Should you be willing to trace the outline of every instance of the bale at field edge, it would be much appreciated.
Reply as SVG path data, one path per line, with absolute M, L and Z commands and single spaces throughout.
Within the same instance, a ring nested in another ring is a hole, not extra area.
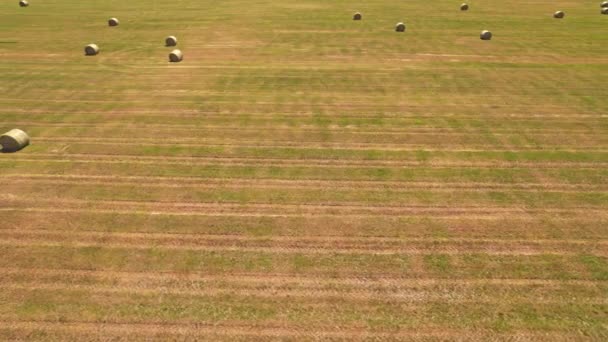
M 11 153 L 16 152 L 24 148 L 29 145 L 30 141 L 28 134 L 23 131 L 19 129 L 13 129 L 8 132 L 1 135 L 0 138 L 0 144 L 1 152 L 6 153 Z

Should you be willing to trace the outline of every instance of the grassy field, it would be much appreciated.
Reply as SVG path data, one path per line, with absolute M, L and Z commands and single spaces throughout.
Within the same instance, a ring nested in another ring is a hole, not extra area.
M 19 153 L 0 156 L 0 340 L 16 340 L 261 339 L 549 340 L 608 340 L 608 16 L 600 15 L 599 1 L 472 1 L 469 12 L 459 11 L 460 1 L 232 0 L 119 1 L 115 0 L 31 0 L 28 8 L 19 8 L 17 0 L 0 2 L 0 132 L 19 127 L 32 135 L 32 145 Z M 184 62 L 170 65 L 164 37 L 177 35 Z M 82 48 L 91 42 L 100 45 L 100 55 L 86 58 Z M 494 33 L 493 41 L 480 41 L 479 32 L 486 28 Z M 407 23 L 407 33 L 393 32 L 398 20 Z M 109 17 L 120 18 L 120 27 L 108 28 Z M 556 9 L 567 13 L 563 21 L 551 18 Z M 355 10 L 364 13 L 361 23 L 351 19 Z

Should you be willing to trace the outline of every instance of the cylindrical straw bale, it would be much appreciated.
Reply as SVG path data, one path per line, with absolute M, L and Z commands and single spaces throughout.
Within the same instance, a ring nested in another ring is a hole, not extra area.
M 400 22 L 396 24 L 395 29 L 396 32 L 404 32 L 406 29 L 406 27 L 404 23 Z
M 13 129 L 8 132 L 0 136 L 0 142 L 1 152 L 5 153 L 9 153 L 16 152 L 24 148 L 29 145 L 30 141 L 28 134 L 23 131 L 19 129 Z
M 168 36 L 165 40 L 165 45 L 168 46 L 176 46 L 178 41 L 176 37 L 174 36 Z
M 93 56 L 98 54 L 99 52 L 99 47 L 95 44 L 90 44 L 85 47 L 85 55 L 89 56 Z
M 20 2 L 19 0 L 19 6 L 22 7 L 27 7 L 29 6 L 29 2 L 25 0 L 21 0 Z
M 467 11 L 469 9 L 469 5 L 466 3 L 462 3 L 460 7 L 461 11 Z
M 362 14 L 358 12 L 353 15 L 353 20 L 362 20 Z
M 181 62 L 183 59 L 183 54 L 180 50 L 176 49 L 170 52 L 169 57 L 170 62 L 174 63 Z
M 110 27 L 114 27 L 119 25 L 119 20 L 116 18 L 111 18 L 108 20 L 108 24 Z
M 553 16 L 554 16 L 554 18 L 560 19 L 564 18 L 565 14 L 563 11 L 556 11 Z
M 492 38 L 492 33 L 490 31 L 486 30 L 485 30 L 481 32 L 480 37 L 481 40 L 491 40 Z

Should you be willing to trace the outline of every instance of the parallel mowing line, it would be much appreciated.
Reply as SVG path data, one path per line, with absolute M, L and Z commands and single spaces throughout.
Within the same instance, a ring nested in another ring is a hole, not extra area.
M 227 134 L 223 136 L 207 137 L 185 137 L 177 139 L 164 139 L 161 144 L 157 137 L 137 137 L 133 135 L 128 139 L 107 136 L 103 138 L 92 138 L 88 136 L 69 136 L 65 135 L 57 136 L 46 134 L 39 134 L 35 140 L 54 142 L 77 142 L 81 144 L 91 143 L 131 145 L 137 144 L 154 146 L 159 145 L 165 146 L 169 144 L 176 146 L 195 146 L 211 144 L 244 146 L 251 145 L 272 147 L 296 146 L 317 148 L 360 149 L 400 150 L 426 146 L 435 149 L 441 149 L 443 143 L 428 142 L 412 143 L 416 136 L 424 136 L 427 141 L 432 136 L 435 140 L 439 135 L 446 139 L 459 139 L 456 137 L 465 137 L 472 141 L 472 137 L 478 140 L 486 139 L 486 133 L 477 134 L 470 132 L 466 133 L 446 133 L 442 134 L 428 133 L 406 134 L 412 136 L 402 142 L 375 143 L 345 139 L 341 143 L 336 139 L 329 141 L 301 136 L 297 139 L 289 136 L 278 136 L 273 139 L 259 134 L 260 140 L 239 139 L 234 137 L 239 134 Z M 548 141 L 541 144 L 523 145 L 517 145 L 517 149 L 509 150 L 513 152 L 536 150 L 561 150 L 560 146 L 567 146 L 568 151 L 573 149 L 570 145 L 563 145 L 562 141 L 558 142 Z M 586 146 L 579 142 L 576 143 L 577 151 L 593 150 L 608 145 L 608 141 L 603 135 L 599 134 L 595 137 L 590 134 L 585 134 L 585 139 L 595 138 L 594 144 Z M 463 142 L 454 143 L 450 146 L 455 146 L 476 148 L 482 144 L 478 142 L 468 142 L 464 139 Z M 507 135 L 492 134 L 492 138 L 504 137 Z M 175 135 L 170 132 L 155 135 Z
M 403 129 L 391 127 L 375 130 L 365 126 L 347 127 L 332 126 L 321 129 L 311 125 L 301 125 L 296 128 L 279 123 L 271 126 L 265 124 L 260 126 L 248 127 L 209 125 L 174 124 L 131 123 L 125 123 L 119 127 L 125 129 L 161 129 L 164 134 L 169 130 L 188 131 L 233 131 L 237 132 L 246 131 L 252 132 L 281 130 L 283 132 L 316 133 L 359 134 L 401 135 L 406 134 L 455 134 L 464 135 L 474 133 L 487 133 L 481 128 L 458 128 L 443 126 L 410 127 Z M 496 135 L 529 134 L 550 135 L 567 133 L 586 134 L 603 134 L 602 130 L 595 127 L 584 129 L 548 128 L 542 127 L 531 127 L 501 128 L 491 128 L 491 133 Z M 119 126 L 115 123 L 46 123 L 40 127 L 40 122 L 24 121 L 14 121 L 13 125 L 22 126 L 34 129 L 46 130 L 52 127 L 69 128 L 113 129 Z
M 376 190 L 380 191 L 384 190 L 397 191 L 424 190 L 441 192 L 445 191 L 464 190 L 478 192 L 493 190 L 511 190 L 531 192 L 551 192 L 578 193 L 604 191 L 608 190 L 608 184 L 604 185 L 545 183 L 518 183 L 514 184 L 469 182 L 465 183 L 420 182 L 350 181 L 281 180 L 267 179 L 239 179 L 182 177 L 110 176 L 76 174 L 72 175 L 18 174 L 5 173 L 0 176 L 0 181 L 5 180 L 13 184 L 26 184 L 37 183 L 41 184 L 78 185 L 133 186 L 177 188 L 196 188 L 209 189 L 220 188 L 241 189 L 245 187 L 256 189 L 341 189 Z
M 192 245 L 229 246 L 244 246 L 248 245 L 276 247 L 281 244 L 290 247 L 332 249 L 366 248 L 372 251 L 390 248 L 408 248 L 414 245 L 431 245 L 435 247 L 445 245 L 453 245 L 457 247 L 461 245 L 473 247 L 487 245 L 494 249 L 509 248 L 514 244 L 527 249 L 565 249 L 578 247 L 595 248 L 608 248 L 608 240 L 525 239 L 451 238 L 447 239 L 411 238 L 365 237 L 297 236 L 250 237 L 241 235 L 201 234 L 192 233 L 116 232 L 96 231 L 92 230 L 80 231 L 65 229 L 24 229 L 0 228 L 0 234 L 7 236 L 42 237 L 46 236 L 67 241 L 71 238 L 81 238 L 93 240 L 100 239 L 105 241 L 112 239 L 121 240 L 144 241 L 149 240 L 151 246 L 156 242 L 161 242 L 165 244 L 184 246 L 188 244 Z
M 196 128 L 190 126 L 170 125 L 161 126 L 146 124 L 126 124 L 120 127 L 115 124 L 107 125 L 101 124 L 97 125 L 77 124 L 71 125 L 67 124 L 39 126 L 25 123 L 13 123 L 15 124 L 28 125 L 30 129 L 47 130 L 51 127 L 70 128 L 74 129 L 89 128 L 94 131 L 94 136 L 107 135 L 104 131 L 108 129 L 121 129 L 125 132 L 136 129 L 148 129 L 144 132 L 151 135 L 164 134 L 171 137 L 173 130 L 180 132 L 233 132 L 237 133 L 246 132 L 258 133 L 263 132 L 275 133 L 280 129 L 281 133 L 318 134 L 359 135 L 400 136 L 436 136 L 440 134 L 444 136 L 463 136 L 467 137 L 476 136 L 482 137 L 489 132 L 494 136 L 505 136 L 510 137 L 524 133 L 539 136 L 549 136 L 553 137 L 557 134 L 576 134 L 600 138 L 605 138 L 601 130 L 596 131 L 592 129 L 586 130 L 547 129 L 528 129 L 524 128 L 514 129 L 493 129 L 488 131 L 471 128 L 462 129 L 445 127 L 441 128 L 412 128 L 408 130 L 391 129 L 381 130 L 366 130 L 350 128 L 330 128 L 324 129 L 302 128 L 295 129 L 291 127 L 279 125 L 275 126 L 265 125 L 253 128 L 251 127 L 245 128 L 218 126 L 200 126 Z M 65 134 L 59 137 L 41 134 L 37 137 L 49 139 L 65 138 Z M 138 140 L 158 141 L 158 137 L 136 138 Z M 87 139 L 91 134 L 84 136 L 72 136 L 72 138 Z M 198 138 L 190 138 L 184 137 L 185 141 L 196 140 Z M 309 142 L 321 143 L 325 141 L 310 140 Z M 119 138 L 103 137 L 111 140 Z M 159 129 L 152 132 L 153 127 Z
M 429 217 L 446 219 L 473 218 L 481 220 L 503 218 L 528 218 L 532 215 L 547 214 L 558 215 L 565 218 L 594 216 L 598 220 L 608 219 L 608 212 L 604 209 L 591 208 L 547 209 L 489 208 L 474 207 L 468 208 L 425 208 L 405 207 L 400 210 L 379 210 L 375 208 L 368 210 L 355 211 L 329 206 L 295 205 L 291 207 L 284 206 L 269 208 L 257 205 L 234 205 L 230 204 L 214 205 L 204 205 L 200 204 L 180 205 L 158 202 L 135 205 L 127 202 L 110 204 L 105 201 L 85 202 L 76 203 L 72 201 L 61 200 L 49 201 L 17 201 L 12 198 L 1 197 L 4 204 L 0 211 L 7 212 L 72 213 L 90 213 L 124 215 L 142 215 L 224 217 L 257 217 L 264 218 L 343 217 L 354 218 L 395 217 Z M 65 208 L 69 205 L 77 207 Z M 40 207 L 43 203 L 47 207 Z
M 420 150 L 442 152 L 549 152 L 554 152 L 556 149 L 561 152 L 582 152 L 587 151 L 608 152 L 605 147 L 595 145 L 563 148 L 558 148 L 551 146 L 544 148 L 540 148 L 536 145 L 520 146 L 516 149 L 487 149 L 487 145 L 479 144 L 458 144 L 458 148 L 440 148 L 434 147 L 430 144 L 392 144 L 358 143 L 314 142 L 301 142 L 286 143 L 286 141 L 258 140 L 244 140 L 231 138 L 221 139 L 190 139 L 194 141 L 206 140 L 210 142 L 204 143 L 184 143 L 182 138 L 172 141 L 168 139 L 161 143 L 158 139 L 150 138 L 144 139 L 96 138 L 38 137 L 36 141 L 51 143 L 75 143 L 81 145 L 87 144 L 104 145 L 151 146 L 196 147 L 231 147 L 264 148 L 308 149 L 312 148 L 325 149 L 389 151 L 419 152 Z M 275 141 L 279 144 L 271 144 Z M 486 149 L 480 148 L 486 145 Z
M 582 213 L 594 214 L 598 218 L 608 215 L 606 209 L 602 206 L 575 206 L 563 208 L 549 207 L 535 208 L 491 206 L 454 206 L 444 205 L 440 206 L 416 205 L 376 205 L 340 202 L 332 203 L 301 203 L 287 204 L 256 202 L 241 203 L 237 202 L 188 202 L 166 201 L 106 200 L 98 200 L 92 201 L 73 199 L 37 199 L 23 198 L 10 194 L 0 194 L 0 198 L 5 202 L 6 207 L 12 202 L 16 204 L 42 204 L 54 208 L 58 207 L 65 208 L 69 205 L 73 206 L 77 209 L 85 209 L 92 205 L 99 209 L 103 206 L 117 209 L 130 207 L 135 208 L 188 210 L 225 211 L 238 211 L 271 212 L 275 210 L 282 212 L 288 211 L 297 213 L 310 211 L 320 215 L 326 212 L 330 213 L 338 211 L 345 213 L 355 213 L 359 212 L 389 215 L 418 212 L 423 213 L 465 213 L 469 214 L 480 213 L 514 213 L 525 214 L 546 213 L 565 214 Z
M 28 155 L 11 157 L 12 161 L 59 164 L 64 163 L 109 164 L 167 165 L 179 165 L 180 162 L 190 166 L 248 166 L 257 165 L 261 167 L 274 166 L 310 168 L 338 168 L 373 169 L 385 167 L 399 168 L 410 167 L 416 167 L 438 169 L 467 168 L 492 169 L 576 169 L 603 170 L 607 167 L 605 163 L 561 162 L 550 163 L 544 162 L 474 162 L 453 162 L 437 161 L 423 162 L 413 161 L 409 162 L 389 161 L 364 161 L 337 159 L 286 159 L 223 157 L 185 157 L 163 156 L 145 156 L 118 154 L 114 155 L 101 154 L 95 155 L 60 153 L 54 153 Z M 70 159 L 61 159 L 57 157 L 75 157 Z M 54 156 L 54 159 L 47 159 Z M 35 158 L 40 156 L 45 158 Z
M 367 305 L 370 300 L 376 303 L 392 303 L 396 302 L 403 303 L 419 304 L 428 301 L 439 301 L 452 304 L 468 304 L 472 303 L 488 305 L 494 305 L 502 303 L 505 299 L 499 298 L 488 298 L 459 295 L 451 293 L 425 293 L 420 291 L 396 290 L 381 292 L 376 289 L 369 291 L 360 290 L 355 292 L 346 290 L 312 289 L 293 290 L 280 288 L 252 289 L 245 289 L 236 287 L 214 286 L 207 286 L 203 289 L 197 290 L 177 289 L 173 287 L 165 286 L 150 287 L 144 288 L 140 283 L 129 286 L 113 285 L 108 286 L 98 285 L 83 285 L 66 283 L 62 284 L 41 284 L 34 282 L 27 284 L 6 284 L 0 279 L 0 289 L 18 291 L 83 291 L 93 294 L 107 294 L 174 295 L 192 297 L 221 297 L 226 295 L 269 299 L 278 298 L 285 298 L 305 300 L 337 300 L 360 301 Z M 590 305 L 604 305 L 608 303 L 608 299 L 565 299 L 561 298 L 555 299 L 538 298 L 533 301 L 538 304 L 550 305 L 554 304 L 583 303 Z M 530 303 L 527 299 L 517 299 L 508 301 L 513 304 Z
M 209 274 L 205 272 L 155 271 L 121 271 L 107 270 L 36 268 L 0 268 L 0 275 L 7 276 L 14 276 L 25 275 L 35 277 L 92 277 L 112 279 L 116 278 L 134 283 L 142 281 L 173 282 L 179 282 L 183 284 L 190 282 L 229 282 L 247 286 L 258 287 L 268 285 L 278 286 L 287 284 L 310 287 L 323 286 L 335 286 L 340 285 L 368 289 L 379 287 L 396 287 L 409 288 L 443 286 L 447 285 L 456 286 L 488 286 L 539 287 L 544 286 L 552 288 L 565 285 L 572 286 L 594 287 L 607 285 L 607 281 L 597 280 L 501 278 L 409 278 L 403 273 L 392 273 L 370 276 L 366 273 L 342 275 L 330 278 L 325 275 L 266 272 L 262 273 L 248 272 L 232 272 L 228 274 Z
M 252 212 L 248 213 L 236 212 L 205 212 L 201 211 L 197 212 L 191 211 L 181 212 L 177 211 L 143 210 L 97 209 L 87 208 L 57 209 L 52 208 L 28 207 L 24 205 L 11 206 L 7 206 L 0 208 L 0 212 L 12 213 L 21 212 L 19 213 L 73 214 L 101 214 L 124 215 L 161 216 L 188 217 L 198 217 L 263 218 L 333 218 L 337 217 L 342 218 L 346 217 L 363 219 L 368 218 L 384 217 L 387 215 L 377 214 L 357 214 L 313 213 L 280 213 L 276 214 L 268 213 L 260 213 Z M 490 213 L 492 212 L 475 212 L 451 213 L 440 214 L 418 213 L 391 215 L 391 217 L 402 218 L 410 218 L 431 217 L 435 219 L 450 220 L 460 220 L 464 218 L 479 220 L 493 220 L 509 218 L 515 218 L 522 220 L 534 221 L 534 217 L 529 213 L 514 210 L 510 212 Z M 579 223 L 583 220 L 589 220 L 589 214 L 583 210 L 577 213 L 568 212 L 566 213 L 561 213 L 560 220 L 565 221 L 573 221 Z M 604 217 L 600 217 L 591 221 L 608 219 L 608 216 Z M 556 215 L 555 211 L 549 214 Z M 600 212 L 595 213 L 597 216 Z
M 315 189 L 338 189 L 376 191 L 407 192 L 414 190 L 423 190 L 438 193 L 447 192 L 451 193 L 457 190 L 465 190 L 469 192 L 485 192 L 495 190 L 508 190 L 522 192 L 542 192 L 582 194 L 608 190 L 601 185 L 595 186 L 574 186 L 562 188 L 558 183 L 555 187 L 546 184 L 522 186 L 518 184 L 511 186 L 500 186 L 477 184 L 473 183 L 452 186 L 448 184 L 432 183 L 425 184 L 407 183 L 400 184 L 395 187 L 390 187 L 386 185 L 372 186 L 353 184 L 316 184 L 312 182 L 308 184 L 299 184 L 277 183 L 262 181 L 258 183 L 254 182 L 227 181 L 219 182 L 212 180 L 203 179 L 196 182 L 191 182 L 167 181 L 157 181 L 141 179 L 137 181 L 127 181 L 117 177 L 113 179 L 69 179 L 65 180 L 53 179 L 43 179 L 36 177 L 31 177 L 3 175 L 0 179 L 0 183 L 4 178 L 12 184 L 78 185 L 86 186 L 93 185 L 102 185 L 107 187 L 130 186 L 157 188 L 184 189 L 204 189 L 208 190 L 217 189 L 273 189 L 277 190 L 290 189 L 302 190 Z
M 285 118 L 297 119 L 315 117 L 315 113 L 305 111 L 292 113 L 273 111 L 274 115 L 266 112 L 256 113 L 250 109 L 246 112 L 210 112 L 199 110 L 180 109 L 171 111 L 172 115 L 167 115 L 167 110 L 155 110 L 154 108 L 143 110 L 124 109 L 118 110 L 114 109 L 106 111 L 91 111 L 86 113 L 75 111 L 66 113 L 66 109 L 56 110 L 43 110 L 36 108 L 28 109 L 4 107 L 4 112 L 63 116 L 68 115 L 78 115 L 82 117 L 103 115 L 124 118 L 129 115 L 150 117 L 154 115 L 159 118 L 171 118 L 180 117 L 189 118 L 194 117 L 199 118 L 203 116 L 208 119 L 223 119 L 246 115 L 250 119 L 270 119 L 275 120 Z M 579 124 L 582 118 L 593 120 L 588 123 L 602 124 L 601 118 L 608 118 L 608 114 L 588 113 L 566 114 L 536 114 L 526 112 L 535 110 L 526 106 L 522 110 L 523 114 L 515 113 L 493 113 L 490 119 L 501 119 L 529 121 L 531 119 L 566 119 Z M 389 112 L 383 114 L 382 119 L 411 119 L 430 118 L 439 120 L 480 119 L 488 120 L 488 117 L 472 114 L 427 114 L 430 110 L 425 107 L 424 113 L 408 114 L 402 105 L 393 113 Z M 337 119 L 378 119 L 377 114 L 371 113 L 367 115 L 359 114 L 342 114 Z M 559 112 L 562 108 L 555 107 L 555 112 Z M 467 106 L 465 103 L 457 107 Z M 471 107 L 485 107 L 471 105 Z M 446 112 L 444 107 L 441 113 Z
M 207 339 L 211 336 L 242 337 L 257 339 L 279 338 L 346 339 L 352 340 L 369 339 L 422 339 L 459 340 L 485 340 L 499 338 L 521 340 L 539 340 L 556 341 L 581 338 L 578 335 L 562 332 L 518 332 L 497 334 L 494 330 L 475 329 L 475 331 L 450 329 L 421 329 L 407 330 L 401 329 L 397 332 L 371 331 L 364 326 L 332 325 L 315 324 L 314 328 L 293 324 L 289 325 L 282 322 L 267 322 L 256 324 L 245 324 L 241 322 L 218 323 L 214 322 L 180 322 L 170 323 L 165 321 L 149 322 L 129 322 L 107 321 L 102 322 L 86 321 L 20 321 L 0 316 L 0 321 L 6 329 L 22 331 L 27 337 L 31 331 L 49 331 L 64 332 L 68 334 L 75 334 L 79 337 L 86 336 L 92 337 L 97 336 L 124 338 L 133 335 L 152 338 L 163 336 L 168 339 L 173 339 L 177 336 L 188 338 L 197 337 Z
M 372 236 L 368 237 L 328 236 L 284 236 L 278 235 L 259 237 L 254 237 L 230 234 L 167 233 L 143 232 L 125 232 L 89 231 L 83 232 L 67 229 L 24 229 L 0 228 L 0 233 L 31 235 L 41 235 L 46 234 L 60 236 L 65 235 L 102 238 L 113 237 L 141 239 L 147 239 L 185 241 L 199 241 L 213 243 L 226 243 L 230 244 L 243 243 L 250 243 L 273 244 L 277 243 L 298 244 L 304 245 L 308 244 L 329 246 L 354 245 L 358 244 L 373 247 L 377 245 L 384 246 L 393 244 L 404 245 L 412 243 L 426 243 L 435 245 L 448 244 L 478 244 L 482 243 L 493 244 L 503 244 L 508 245 L 515 244 L 536 246 L 551 245 L 558 247 L 565 245 L 603 247 L 608 247 L 608 240 L 586 239 L 514 239 L 468 238 L 447 238 L 443 239 L 433 238 L 397 238 Z
M 336 255 L 343 254 L 348 255 L 355 254 L 360 255 L 364 254 L 375 255 L 402 255 L 407 256 L 422 255 L 420 256 L 439 254 L 452 256 L 474 254 L 481 254 L 495 256 L 544 256 L 548 255 L 565 256 L 577 256 L 584 252 L 578 252 L 518 250 L 510 249 L 503 251 L 498 251 L 489 246 L 487 249 L 473 250 L 439 249 L 439 248 L 431 250 L 423 249 L 417 249 L 385 250 L 379 251 L 364 249 L 351 249 L 345 250 L 313 248 L 267 247 L 241 247 L 191 246 L 177 246 L 163 245 L 160 243 L 153 244 L 111 243 L 104 239 L 99 242 L 86 242 L 64 241 L 60 242 L 40 241 L 35 240 L 27 241 L 22 238 L 13 239 L 9 238 L 4 238 L 0 242 L 0 246 L 32 248 L 32 247 L 81 248 L 121 248 L 137 250 L 162 249 L 176 251 L 234 252 L 253 253 L 284 254 L 302 254 L 313 255 L 317 254 Z M 600 252 L 591 254 L 604 257 L 608 256 L 608 253 Z
M 486 255 L 527 255 L 549 255 L 574 256 L 582 253 L 608 257 L 608 249 L 605 244 L 580 243 L 571 245 L 559 242 L 545 243 L 515 243 L 511 242 L 475 243 L 450 242 L 426 243 L 417 242 L 396 244 L 365 242 L 342 241 L 338 240 L 322 241 L 291 240 L 287 241 L 275 240 L 266 241 L 262 240 L 216 239 L 202 238 L 187 236 L 168 236 L 160 237 L 154 234 L 117 233 L 26 231 L 20 232 L 0 230 L 2 237 L 0 245 L 28 247 L 35 246 L 74 248 L 85 247 L 125 248 L 143 250 L 149 249 L 186 250 L 227 252 L 234 251 L 261 253 L 288 254 L 360 254 L 383 255 L 429 255 L 433 254 L 456 255 L 480 253 Z

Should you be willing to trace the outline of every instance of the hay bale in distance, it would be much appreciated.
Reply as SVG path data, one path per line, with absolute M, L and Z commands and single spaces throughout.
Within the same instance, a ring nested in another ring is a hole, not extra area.
M 85 47 L 85 55 L 89 56 L 93 56 L 98 54 L 99 52 L 99 47 L 95 44 L 90 44 Z
M 27 7 L 29 6 L 29 2 L 25 0 L 21 0 L 20 2 L 19 0 L 19 6 L 22 7 Z
M 602 2 L 600 6 L 603 8 L 608 8 L 608 1 L 603 1 L 605 2 Z
M 362 14 L 358 12 L 356 12 L 353 16 L 353 20 L 362 20 Z
M 553 16 L 555 18 L 560 19 L 564 18 L 565 14 L 563 11 L 556 11 Z
M 183 54 L 180 50 L 176 49 L 170 52 L 169 57 L 170 62 L 174 63 L 181 62 L 183 59 Z
M 466 3 L 462 3 L 460 7 L 461 11 L 467 11 L 469 9 L 469 5 Z
M 406 29 L 406 27 L 404 23 L 400 22 L 396 24 L 395 31 L 398 32 L 404 32 Z
M 30 144 L 30 139 L 27 133 L 19 129 L 13 129 L 8 132 L 1 135 L 0 138 L 0 142 L 1 152 L 6 153 L 11 153 L 16 152 L 24 148 Z
M 490 31 L 486 30 L 485 30 L 481 32 L 480 37 L 481 40 L 491 40 L 492 38 L 492 33 Z
M 603 9 L 602 7 L 601 13 L 605 15 L 608 15 L 608 7 L 604 7 Z
M 119 25 L 119 20 L 116 18 L 111 18 L 108 20 L 108 24 L 110 27 L 114 27 Z
M 165 40 L 165 45 L 168 46 L 176 46 L 178 41 L 177 42 L 177 38 L 174 36 L 168 36 Z

